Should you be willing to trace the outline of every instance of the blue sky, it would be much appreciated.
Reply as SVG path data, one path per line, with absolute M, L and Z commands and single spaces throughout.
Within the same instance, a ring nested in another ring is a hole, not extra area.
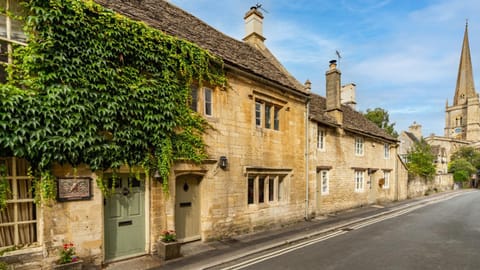
M 342 84 L 353 82 L 357 85 L 357 109 L 361 111 L 378 107 L 386 109 L 390 115 L 390 121 L 396 123 L 395 127 L 397 131 L 407 130 L 414 121 L 422 125 L 423 136 L 427 136 L 431 134 L 442 135 L 445 122 L 445 106 L 447 98 L 450 105 L 453 99 L 466 18 L 469 22 L 469 36 L 475 83 L 480 86 L 480 18 L 480 1 L 476 0 L 305 0 L 265 0 L 259 1 L 267 12 L 263 11 L 265 44 L 287 69 L 302 83 L 309 79 L 312 83 L 313 91 L 325 97 L 325 73 L 330 59 L 336 59 L 336 49 L 341 53 L 339 68 L 342 72 Z M 244 13 L 258 1 L 238 0 L 171 0 L 172 3 L 189 12 L 220 31 L 234 38 L 241 40 L 244 36 Z

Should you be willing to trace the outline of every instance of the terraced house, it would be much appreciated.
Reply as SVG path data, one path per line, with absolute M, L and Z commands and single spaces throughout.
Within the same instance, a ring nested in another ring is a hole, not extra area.
M 113 170 L 96 171 L 86 165 L 72 167 L 68 161 L 56 162 L 52 170 L 57 188 L 56 200 L 47 204 L 35 204 L 34 178 L 28 170 L 31 162 L 15 157 L 15 151 L 2 153 L 1 169 L 9 190 L 5 209 L 0 212 L 0 250 L 4 251 L 1 260 L 28 269 L 49 269 L 58 259 L 58 251 L 66 243 L 73 243 L 84 264 L 99 265 L 156 252 L 163 230 L 175 230 L 179 242 L 206 241 L 281 226 L 318 215 L 367 204 L 406 198 L 406 173 L 396 155 L 397 141 L 370 122 L 352 108 L 341 104 L 340 73 L 333 61 L 326 75 L 327 98 L 310 93 L 311 84 L 302 85 L 284 68 L 266 46 L 263 31 L 263 14 L 254 6 L 245 13 L 245 37 L 242 41 L 226 36 L 194 16 L 163 0 L 105 0 L 87 1 L 65 0 L 50 9 L 59 14 L 73 14 L 98 19 L 107 14 L 108 23 L 120 18 L 142 23 L 136 31 L 147 33 L 143 26 L 161 31 L 150 35 L 165 34 L 176 42 L 196 45 L 222 60 L 226 83 L 222 85 L 194 80 L 189 87 L 189 113 L 200 116 L 211 126 L 203 136 L 208 157 L 199 163 L 178 159 L 172 164 L 168 179 L 162 179 L 158 171 L 134 171 L 126 166 Z M 12 50 L 30 44 L 21 30 L 21 8 L 16 0 L 3 0 L 0 7 L 1 81 L 9 80 L 6 67 L 14 62 Z M 124 54 L 112 47 L 108 59 L 95 62 L 91 66 L 115 64 L 115 72 L 125 74 L 135 69 L 134 62 L 143 57 L 148 58 L 152 56 Z M 86 47 L 76 47 L 63 56 L 52 54 L 50 58 L 87 56 L 94 51 Z M 115 35 L 114 31 L 99 29 L 95 36 L 102 35 L 108 46 Z M 116 134 L 102 129 L 99 134 L 107 141 L 102 147 L 107 147 Z M 103 179 L 111 190 L 110 196 L 104 195 Z M 84 34 L 83 29 L 73 27 L 73 36 Z M 136 123 L 121 123 L 124 130 L 133 127 Z M 108 88 L 101 79 L 93 87 Z M 148 50 L 163 49 L 164 44 L 156 44 Z M 133 100 L 124 100 L 118 107 L 128 106 Z M 82 77 L 72 80 L 72 84 L 88 80 Z M 127 86 L 135 90 L 141 86 L 136 84 Z M 148 84 L 151 78 L 147 76 L 142 83 Z M 87 88 L 84 93 L 99 93 Z M 149 74 L 147 66 L 140 74 Z M 133 38 L 139 33 L 126 33 Z M 179 76 L 186 71 L 179 67 Z M 64 106 L 76 106 L 65 101 Z M 125 89 L 115 88 L 120 94 Z
M 326 73 L 326 98 L 312 93 L 311 98 L 309 118 L 310 122 L 309 133 L 309 174 L 310 182 L 309 193 L 310 209 L 314 214 L 321 215 L 355 207 L 389 201 L 405 199 L 407 195 L 407 170 L 397 154 L 398 146 L 398 141 L 367 119 L 353 107 L 343 104 L 355 104 L 354 99 L 342 100 L 342 90 L 352 92 L 351 85 L 341 88 L 341 73 L 337 66 L 336 61 L 332 60 Z
M 206 83 L 193 84 L 191 88 L 191 109 L 205 118 L 211 128 L 204 137 L 209 157 L 200 164 L 178 161 L 171 168 L 168 194 L 162 190 L 163 185 L 154 175 L 132 174 L 131 169 L 125 167 L 113 172 L 120 180 L 115 181 L 112 172 L 106 171 L 101 174 L 116 191 L 109 197 L 103 195 L 96 180 L 100 176 L 85 166 L 56 165 L 53 171 L 58 183 L 58 199 L 52 205 L 35 205 L 33 195 L 30 191 L 32 177 L 27 173 L 28 161 L 6 156 L 2 160 L 7 169 L 6 178 L 13 192 L 7 201 L 7 209 L 0 214 L 0 249 L 12 249 L 2 257 L 14 266 L 23 265 L 32 269 L 49 268 L 58 258 L 58 251 L 64 243 L 74 243 L 78 254 L 84 263 L 98 265 L 143 254 L 154 253 L 163 230 L 175 230 L 179 241 L 206 240 L 240 234 L 302 220 L 304 216 L 306 183 L 305 148 L 306 106 L 309 94 L 302 85 L 293 78 L 266 48 L 262 31 L 263 14 L 253 6 L 245 15 L 246 36 L 243 41 L 231 38 L 209 26 L 197 18 L 163 0 L 127 1 L 100 0 L 96 2 L 104 7 L 101 12 L 112 12 L 146 24 L 169 35 L 195 44 L 223 60 L 227 81 L 225 86 L 210 85 Z M 12 63 L 11 43 L 26 45 L 27 41 L 21 33 L 19 23 L 9 17 L 18 5 L 18 1 L 7 0 L 1 17 L 2 51 L 7 52 L 2 59 L 7 63 Z M 91 2 L 84 6 L 82 1 L 67 1 L 65 6 L 56 6 L 65 14 L 74 11 L 67 9 L 71 2 L 87 11 L 81 16 L 99 16 Z M 128 55 L 119 54 L 118 59 L 123 63 L 130 60 Z

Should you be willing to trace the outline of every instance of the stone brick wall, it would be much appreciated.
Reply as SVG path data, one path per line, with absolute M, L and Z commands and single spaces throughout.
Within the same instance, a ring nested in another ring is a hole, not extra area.
M 454 183 L 452 174 L 436 174 L 432 180 L 427 180 L 421 177 L 410 176 L 408 183 L 408 198 L 413 198 L 428 195 L 432 193 L 441 192 L 454 189 L 453 188 Z

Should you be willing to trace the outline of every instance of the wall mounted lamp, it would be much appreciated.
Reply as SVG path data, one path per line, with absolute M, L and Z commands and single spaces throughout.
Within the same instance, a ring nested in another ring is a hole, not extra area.
M 228 165 L 228 160 L 226 156 L 220 156 L 219 163 L 219 167 L 223 169 L 226 169 Z

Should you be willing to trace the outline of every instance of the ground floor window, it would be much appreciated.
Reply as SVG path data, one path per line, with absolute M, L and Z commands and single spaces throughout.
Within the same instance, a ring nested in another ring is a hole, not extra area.
M 363 192 L 364 190 L 364 171 L 359 170 L 355 170 L 354 173 L 355 188 L 355 192 Z
M 2 176 L 7 182 L 8 191 L 7 194 L 7 207 L 2 211 L 0 211 L 0 247 L 19 246 L 33 243 L 37 241 L 37 210 L 34 201 L 34 191 L 32 185 L 32 179 L 28 176 L 27 171 L 29 164 L 24 160 L 13 158 L 0 158 L 0 169 Z
M 390 185 L 389 186 L 390 178 L 390 171 L 384 171 L 384 183 L 383 188 L 385 189 L 389 189 Z
M 276 202 L 284 200 L 286 197 L 285 193 L 286 187 L 285 189 L 286 175 L 262 174 L 249 174 L 247 180 L 247 201 L 249 205 L 256 204 L 262 204 Z

